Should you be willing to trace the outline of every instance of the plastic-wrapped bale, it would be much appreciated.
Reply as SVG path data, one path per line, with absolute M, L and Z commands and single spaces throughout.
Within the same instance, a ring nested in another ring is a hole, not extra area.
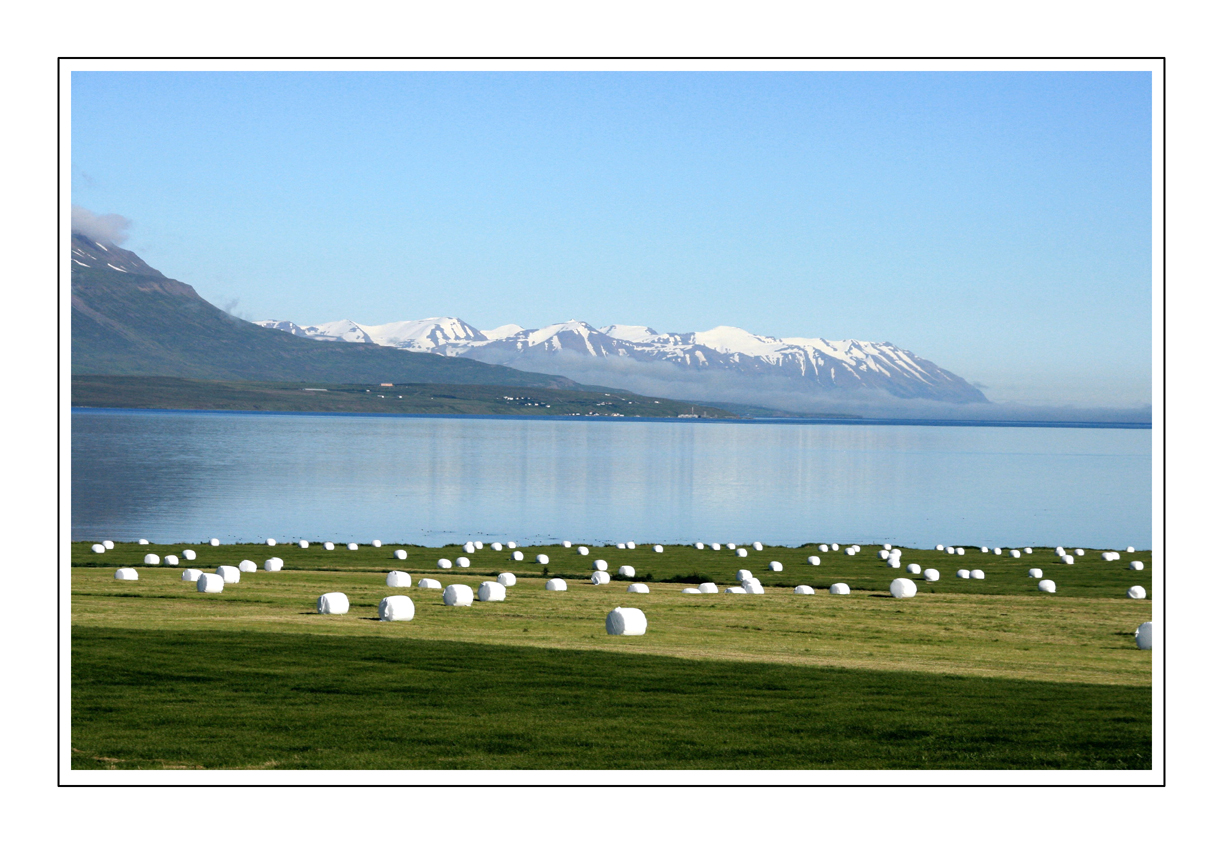
M 910 598 L 916 595 L 917 591 L 917 586 L 911 579 L 903 578 L 897 578 L 892 581 L 889 589 L 891 594 L 895 598 Z
M 809 565 L 818 566 L 822 563 L 820 557 L 812 555 L 814 556 L 808 556 L 807 561 Z
M 716 594 L 718 591 L 718 587 L 716 583 L 710 582 L 704 582 L 698 585 L 697 590 L 703 594 Z
M 516 584 L 516 574 L 508 572 L 503 572 L 498 575 L 497 582 L 506 587 L 515 586 Z
M 183 571 L 181 578 L 182 581 L 189 582 L 197 582 L 203 573 L 200 569 L 190 568 Z
M 596 570 L 591 576 L 591 582 L 595 585 L 603 585 L 610 582 L 611 578 L 608 572 L 600 570 Z
M 347 549 L 351 551 L 357 551 L 359 547 L 357 543 L 351 542 L 347 544 Z
M 758 541 L 752 543 L 752 548 L 757 551 L 763 551 L 763 544 Z
M 769 563 L 768 568 L 770 571 L 777 572 L 783 571 L 783 566 L 779 561 L 773 561 Z
M 654 545 L 653 550 L 656 553 L 663 553 L 664 549 L 663 545 Z
M 694 545 L 697 550 L 704 550 L 705 546 L 703 542 L 698 542 L 694 544 Z
M 1075 555 L 1080 557 L 1084 556 L 1085 552 L 1085 550 L 1081 549 L 1075 549 L 1074 552 Z
M 955 555 L 956 551 L 955 547 L 950 547 L 950 546 L 945 549 L 947 554 L 951 555 Z
M 371 546 L 374 548 L 381 548 L 382 544 L 381 540 L 375 539 L 371 541 Z
M 240 571 L 238 567 L 227 565 L 222 565 L 217 568 L 216 572 L 226 584 L 238 583 L 240 580 Z
M 944 545 L 942 544 L 937 544 L 936 547 L 936 551 L 944 551 Z
M 1144 622 L 1138 628 L 1135 633 L 1135 638 L 1138 649 L 1145 650 L 1150 650 L 1153 646 L 1153 622 Z
M 567 583 L 564 579 L 558 578 L 552 578 L 547 581 L 544 588 L 549 591 L 567 591 Z
M 480 584 L 477 594 L 478 599 L 482 602 L 505 601 L 507 592 L 506 587 L 498 582 L 489 581 L 485 581 Z
M 1000 556 L 1002 553 L 1002 549 L 1000 548 L 995 548 L 994 553 L 995 555 Z
M 417 587 L 421 589 L 442 589 L 440 582 L 436 580 L 428 578 L 423 578 L 418 580 Z
M 889 550 L 881 549 L 878 553 L 879 559 L 886 561 L 890 556 Z
M 567 540 L 563 540 L 565 541 L 562 541 L 562 547 L 565 548 L 572 548 L 572 542 Z
M 328 551 L 334 551 L 334 543 L 329 541 L 324 543 L 324 549 Z
M 606 560 L 596 559 L 598 560 L 593 561 L 591 567 L 592 569 L 606 571 L 608 567 Z
M 524 554 L 520 551 L 514 551 L 511 556 L 512 560 L 517 561 L 524 561 Z
M 980 549 L 981 553 L 986 554 L 990 551 L 988 547 L 986 546 L 981 546 Z
M 1009 553 L 1012 558 L 1017 559 L 1021 557 L 1022 553 L 1017 549 L 1012 549 Z
M 956 575 L 957 578 L 966 579 L 970 578 L 971 575 L 970 570 L 964 569 L 958 569 Z
M 101 542 L 106 550 L 114 550 L 115 546 L 114 542 L 110 540 L 105 540 Z
M 276 544 L 276 540 L 272 538 L 266 538 L 266 545 L 273 548 Z
M 474 545 L 477 551 L 483 549 L 484 545 L 482 541 L 476 540 L 478 541 L 474 541 Z
M 681 594 L 699 594 L 702 592 L 697 588 L 689 587 L 681 590 Z
M 726 594 L 746 594 L 747 590 L 740 586 L 732 586 L 726 588 L 723 592 Z
M 197 591 L 201 593 L 218 593 L 223 591 L 225 582 L 221 575 L 210 573 L 202 573 L 196 581 L 197 585 Z
M 635 568 L 629 565 L 623 565 L 619 567 L 617 574 L 624 577 L 631 578 L 635 577 L 636 573 Z
M 645 583 L 634 582 L 629 585 L 626 592 L 635 593 L 644 593 L 648 594 L 650 592 L 648 587 Z
M 251 573 L 256 572 L 258 568 L 255 563 L 249 560 L 243 560 L 238 566 L 239 571 L 245 573 Z
M 1031 578 L 1039 579 L 1043 578 L 1043 570 L 1039 568 L 1032 568 L 1028 570 L 1028 576 Z
M 273 557 L 266 560 L 263 565 L 263 569 L 270 572 L 283 570 L 284 561 L 278 557 Z
M 965 554 L 965 550 L 961 547 L 957 547 L 956 550 L 956 554 L 961 556 Z
M 412 583 L 411 575 L 405 572 L 396 570 L 388 573 L 386 581 L 386 586 L 391 587 L 410 587 Z
M 749 580 L 754 577 L 750 571 L 745 569 L 739 569 L 736 574 L 736 580 L 740 582 L 747 580 Z
M 1135 560 L 1129 564 L 1129 569 L 1133 570 L 1140 571 L 1144 569 L 1144 562 Z
M 847 556 L 852 556 L 856 554 L 856 550 L 852 547 L 847 547 L 844 551 Z
M 589 553 L 589 548 L 585 546 L 579 546 L 577 551 L 579 555 L 583 556 L 587 556 Z
M 171 554 L 164 557 L 164 561 L 166 565 L 173 566 L 178 566 L 179 560 L 177 556 Z
M 458 567 L 465 568 L 470 568 L 470 561 L 467 557 L 461 556 L 456 558 L 455 562 Z
M 794 588 L 794 593 L 802 595 L 811 595 L 815 594 L 815 589 L 807 585 L 799 585 Z
M 845 583 L 834 583 L 829 589 L 829 593 L 832 595 L 845 595 L 850 594 L 850 587 Z
M 471 606 L 474 599 L 474 595 L 470 586 L 459 584 L 451 584 L 444 589 L 443 594 L 443 603 L 448 606 Z
M 741 547 L 736 550 L 736 555 L 741 558 L 745 558 L 749 555 L 747 549 Z
M 535 559 L 536 564 L 547 565 L 549 562 L 549 557 L 545 554 L 538 554 Z
M 1135 547 L 1131 546 L 1128 546 L 1126 550 L 1127 553 L 1132 553 L 1135 551 Z
M 138 572 L 133 568 L 120 568 L 115 571 L 114 578 L 117 580 L 138 580 Z
M 399 549 L 395 550 L 393 554 L 395 559 L 400 560 L 407 560 L 407 554 L 406 550 Z
M 635 542 L 629 541 L 625 543 L 628 550 L 635 550 L 636 546 Z
M 1056 593 L 1056 584 L 1050 579 L 1043 579 L 1038 582 L 1038 589 L 1040 592 L 1051 593 Z
M 1026 554 L 1032 554 L 1032 550 L 1033 551 L 1031 547 L 1025 547 L 1022 551 Z
M 1132 599 L 1145 599 L 1147 594 L 1145 590 L 1142 586 L 1136 585 L 1129 588 L 1127 592 L 1127 596 Z
M 145 555 L 142 562 L 146 565 L 158 565 L 161 563 L 161 559 L 158 555 L 149 553 Z
M 626 545 L 623 543 L 617 543 L 615 548 L 622 550 L 626 549 Z
M 380 600 L 378 611 L 380 621 L 409 621 L 414 618 L 415 610 L 413 601 L 407 595 L 391 595 Z
M 916 563 L 911 563 L 906 566 L 906 572 L 910 574 L 920 574 L 922 570 L 921 566 Z
M 752 579 L 742 582 L 742 586 L 748 594 L 764 594 L 764 589 L 762 584 L 758 579 L 752 578 Z
M 890 561 L 892 559 L 898 560 L 902 557 L 902 553 L 900 549 L 894 548 L 889 551 L 888 557 Z
M 304 549 L 308 549 L 310 545 L 308 541 L 304 540 L 299 540 L 298 543 L 299 548 Z
M 149 541 L 146 539 L 142 538 L 138 540 L 138 545 L 149 545 Z
M 185 549 L 182 553 L 182 558 L 188 561 L 192 561 L 196 560 L 196 554 L 194 550 L 190 549 Z
M 506 548 L 513 550 L 517 548 L 516 542 L 512 541 L 508 541 L 506 544 Z
M 736 544 L 732 543 L 725 544 L 729 550 L 735 550 L 736 548 Z
M 640 609 L 617 607 L 607 615 L 605 626 L 608 635 L 644 635 L 647 628 L 647 620 L 644 613 Z
M 985 574 L 981 569 L 976 569 L 971 571 L 971 578 L 978 580 L 985 578 Z
M 220 546 L 220 541 L 216 538 L 209 539 L 209 544 L 214 547 Z
M 469 541 L 470 542 L 465 543 L 463 547 L 464 552 L 471 554 L 475 552 L 475 547 L 474 543 Z
M 453 563 L 449 559 L 441 558 L 436 563 L 437 568 L 442 569 L 450 569 L 453 567 Z
M 712 550 L 716 551 L 720 551 L 722 547 L 721 548 L 721 544 L 717 543 L 712 543 L 711 546 Z
M 1072 565 L 1076 562 L 1072 555 L 1066 554 L 1061 557 L 1062 563 Z
M 103 554 L 106 550 L 104 544 L 96 543 L 91 545 L 91 551 L 97 554 Z
M 818 548 L 820 552 L 825 552 L 825 553 L 829 551 L 829 547 L 828 544 L 820 544 Z
M 937 582 L 940 578 L 940 570 L 928 568 L 923 571 L 923 576 L 927 582 Z
M 1059 556 L 1065 554 L 1064 548 L 1060 546 L 1056 546 L 1054 552 Z
M 499 552 L 502 551 L 502 544 L 499 542 L 492 542 L 492 549 Z
M 894 557 L 888 557 L 887 564 L 890 568 L 899 569 L 901 565 L 901 561 L 900 558 Z
M 345 594 L 336 592 L 322 594 L 317 601 L 317 611 L 319 614 L 332 615 L 342 615 L 348 613 L 350 607 L 348 598 Z

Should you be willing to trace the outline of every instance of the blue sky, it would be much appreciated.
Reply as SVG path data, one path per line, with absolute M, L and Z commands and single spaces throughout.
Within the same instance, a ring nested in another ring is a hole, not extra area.
M 250 319 L 284 318 L 307 324 L 346 318 L 370 324 L 440 315 L 455 315 L 482 329 L 509 322 L 535 327 L 571 318 L 687 332 L 729 323 L 761 334 L 891 341 L 982 385 L 992 401 L 1128 407 L 1151 402 L 1151 86 L 1149 73 L 988 72 L 350 73 L 75 72 L 71 81 L 73 203 L 132 220 L 126 246 L 210 300 Z

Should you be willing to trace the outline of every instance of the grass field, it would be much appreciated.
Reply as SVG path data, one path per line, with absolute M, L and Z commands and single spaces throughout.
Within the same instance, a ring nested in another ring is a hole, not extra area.
M 461 555 L 460 547 L 340 547 L 191 546 L 200 557 L 177 568 L 142 566 L 142 555 L 188 548 L 123 545 L 101 556 L 72 545 L 72 743 L 74 768 L 1151 768 L 1151 660 L 1134 646 L 1133 629 L 1150 618 L 1151 603 L 1124 598 L 1132 583 L 1151 589 L 1150 552 L 1124 553 L 1122 562 L 1103 562 L 1097 551 L 1064 566 L 1045 548 L 1017 560 L 969 551 L 962 557 L 905 549 L 903 561 L 941 569 L 940 583 L 919 581 L 917 598 L 897 601 L 884 594 L 898 571 L 887 568 L 866 545 L 856 558 L 827 552 L 818 568 L 805 564 L 813 550 L 767 547 L 743 560 L 728 552 L 668 546 L 663 553 L 593 546 L 590 557 L 559 546 L 524 547 L 524 563 L 487 548 L 471 554 L 471 569 L 438 570 L 436 559 Z M 448 609 L 437 590 L 405 589 L 417 606 L 413 622 L 376 622 L 389 569 L 473 586 L 504 570 L 519 576 L 506 601 Z M 284 572 L 247 574 L 220 594 L 204 596 L 179 578 L 184 566 L 202 568 L 275 556 L 285 559 Z M 764 596 L 684 595 L 676 578 L 709 577 L 726 586 L 740 567 L 752 570 L 767 587 Z M 587 579 L 593 558 L 634 566 L 652 592 L 630 595 L 623 580 L 595 588 Z M 617 605 L 642 607 L 650 622 L 644 637 L 609 637 L 602 626 L 606 612 Z M 319 616 L 314 601 L 332 589 L 347 593 L 353 608 L 346 616 Z M 1039 594 L 1026 572 L 1036 565 L 1059 584 L 1056 595 Z M 545 592 L 542 581 L 557 574 L 570 582 L 567 592 Z M 139 582 L 115 581 L 114 568 L 139 567 Z M 831 597 L 826 588 L 836 580 L 850 584 L 851 596 Z M 984 569 L 985 580 L 955 579 L 958 568 Z M 817 587 L 815 597 L 792 594 L 800 582 Z M 530 561 L 541 550 L 553 560 L 546 568 Z M 395 548 L 407 548 L 408 561 L 392 560 Z M 1131 559 L 1144 560 L 1147 570 L 1127 570 Z M 783 572 L 766 572 L 769 560 L 782 561 Z

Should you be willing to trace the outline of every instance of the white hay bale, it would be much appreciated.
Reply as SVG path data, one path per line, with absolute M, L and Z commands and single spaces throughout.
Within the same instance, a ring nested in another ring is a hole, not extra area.
M 741 582 L 750 579 L 754 577 L 750 571 L 745 569 L 740 569 L 736 574 L 737 581 Z
M 240 572 L 247 573 L 251 573 L 256 572 L 258 568 L 255 563 L 249 560 L 243 560 L 238 566 Z
M 982 570 L 978 569 L 971 570 L 971 578 L 973 579 L 980 580 L 985 578 L 985 574 Z
M 194 550 L 190 549 L 186 549 L 182 551 L 182 558 L 188 561 L 192 561 L 196 560 L 196 554 Z
M 240 572 L 239 568 L 231 565 L 222 565 L 217 568 L 216 572 L 227 585 L 240 582 Z
M 644 613 L 640 610 L 635 608 L 625 608 L 617 607 L 607 615 L 605 625 L 608 635 L 644 635 L 647 628 L 647 620 Z
M 981 553 L 986 554 L 990 552 L 990 549 L 986 546 L 981 546 L 980 549 Z
M 1039 579 L 1043 578 L 1043 570 L 1039 568 L 1032 568 L 1028 570 L 1028 577 L 1032 578 Z
M 850 594 L 850 589 L 848 585 L 844 583 L 834 583 L 829 589 L 829 593 L 832 595 L 845 595 Z
M 475 552 L 475 547 L 474 543 L 469 541 L 470 542 L 465 543 L 463 547 L 464 552 L 471 554 Z
M 1128 546 L 1126 550 L 1127 553 L 1133 553 L 1136 549 L 1132 546 Z
M 728 549 L 730 550 L 734 550 L 737 548 L 735 543 L 729 543 L 727 544 L 726 544 Z
M 886 561 L 890 556 L 889 550 L 881 549 L 878 553 L 879 559 Z
M 779 561 L 773 561 L 769 563 L 768 568 L 770 571 L 777 572 L 783 571 L 783 566 Z
M 844 551 L 847 556 L 852 556 L 856 554 L 856 550 L 852 547 L 847 547 Z
M 623 565 L 618 568 L 617 574 L 624 577 L 631 578 L 635 577 L 636 573 L 635 568 L 629 565 Z
M 146 565 L 158 565 L 161 563 L 161 559 L 158 555 L 149 553 L 145 555 L 142 562 Z
M 1054 551 L 1059 556 L 1065 554 L 1063 547 L 1057 546 Z
M 395 570 L 388 573 L 386 581 L 386 586 L 391 587 L 410 587 L 412 583 L 411 575 L 402 571 Z
M 760 542 L 753 542 L 752 548 L 757 551 L 763 551 L 763 544 Z
M 956 554 L 961 556 L 965 554 L 965 550 L 961 547 L 957 547 L 955 551 L 956 551 Z
M 617 543 L 615 548 L 622 550 L 626 549 L 626 544 L 624 543 Z
M 1083 549 L 1075 549 L 1074 552 L 1075 555 L 1080 557 L 1084 556 L 1085 552 Z
M 470 559 L 461 555 L 460 557 L 456 558 L 455 563 L 458 567 L 465 568 L 470 567 Z
M 381 548 L 382 544 L 381 540 L 375 539 L 371 541 L 371 546 L 374 548 Z
M 166 565 L 173 566 L 178 566 L 179 560 L 177 556 L 171 554 L 164 557 L 164 561 Z
M 536 564 L 547 565 L 549 562 L 549 557 L 545 554 L 538 554 L 535 559 Z
M 212 538 L 209 542 L 211 546 L 215 547 L 220 545 L 220 541 L 216 538 Z
M 524 556 L 521 551 L 514 551 L 511 556 L 513 561 L 524 561 Z
M 906 566 L 906 572 L 910 574 L 920 574 L 922 570 L 921 566 L 916 563 L 911 563 Z
M 507 592 L 506 586 L 497 581 L 484 581 L 479 586 L 477 594 L 478 600 L 482 602 L 505 601 Z
M 829 551 L 829 546 L 826 544 L 820 544 L 818 548 L 820 552 L 825 552 L 825 553 Z
M 503 572 L 498 575 L 497 580 L 498 583 L 506 587 L 516 586 L 516 574 L 508 572 Z
M 513 541 L 506 542 L 506 548 L 512 550 L 517 548 L 517 544 Z
M 751 580 L 743 582 L 742 587 L 750 594 L 762 594 L 765 592 L 762 583 L 757 579 L 753 578 Z
M 101 542 L 106 550 L 114 550 L 115 546 L 114 542 L 110 540 L 105 540 Z
M 940 572 L 936 569 L 927 568 L 922 573 L 926 581 L 935 582 L 940 579 Z
M 892 548 L 892 545 L 886 543 L 882 545 L 882 549 L 885 551 L 889 551 L 890 552 Z
M 697 550 L 704 550 L 705 546 L 703 542 L 698 542 L 694 544 L 694 545 Z
M 945 550 L 947 554 L 951 555 L 955 555 L 956 551 L 954 547 L 953 547 L 948 546 Z
M 562 543 L 563 548 L 572 548 L 572 542 L 567 540 L 563 540 Z
M 635 542 L 629 541 L 625 543 L 628 550 L 635 550 L 636 546 Z
M 106 550 L 104 544 L 96 543 L 91 545 L 91 550 L 93 553 L 100 554 L 104 553 Z
M 449 559 L 441 558 L 436 563 L 437 568 L 442 569 L 450 569 L 453 567 L 453 563 Z
M 1129 564 L 1129 569 L 1133 570 L 1140 571 L 1144 569 L 1144 562 L 1135 560 Z
M 1142 586 L 1136 585 L 1129 588 L 1127 592 L 1127 596 L 1132 599 L 1145 599 L 1147 595 L 1145 590 Z
M 1017 559 L 1021 557 L 1022 553 L 1016 549 L 1012 549 L 1009 554 L 1012 558 Z
M 193 568 L 188 568 L 183 571 L 181 578 L 182 581 L 191 582 L 197 582 L 203 573 L 201 570 Z
M 1000 548 L 994 548 L 994 554 L 999 557 L 1002 553 L 1002 549 Z
M 149 541 L 146 539 L 142 538 L 137 541 L 138 545 L 149 545 Z
M 409 621 L 414 618 L 415 610 L 413 601 L 407 595 L 391 595 L 380 600 L 378 611 L 380 621 Z
M 834 551 L 839 551 L 839 544 L 835 543 L 834 543 L 832 544 L 831 545 L 831 550 Z
M 822 563 L 820 557 L 814 555 L 807 558 L 807 562 L 809 565 L 818 566 Z
M 196 581 L 197 585 L 197 591 L 201 593 L 218 593 L 223 591 L 225 582 L 221 575 L 209 573 L 202 573 Z
M 1135 638 L 1138 649 L 1143 650 L 1150 650 L 1153 646 L 1153 622 L 1144 622 L 1138 628 L 1135 633 Z
M 724 591 L 725 594 L 746 594 L 747 590 L 740 586 L 730 586 L 732 587 L 727 587 Z
M 807 585 L 800 585 L 794 588 L 794 593 L 802 595 L 811 595 L 815 594 L 815 589 Z
M 611 578 L 608 572 L 601 570 L 596 570 L 591 577 L 592 584 L 596 585 L 603 585 L 610 582 Z
M 664 549 L 662 545 L 654 545 L 653 550 L 656 553 L 661 553 L 665 550 Z
M 544 588 L 549 591 L 567 591 L 567 583 L 564 579 L 558 578 L 552 578 L 547 581 Z
M 971 575 L 970 570 L 964 569 L 958 569 L 956 575 L 957 578 L 966 579 L 970 578 Z
M 334 543 L 330 542 L 324 542 L 324 549 L 328 551 L 334 551 Z
M 1063 563 L 1072 565 L 1076 562 L 1072 555 L 1067 554 L 1060 557 Z
M 898 560 L 902 557 L 902 553 L 900 549 L 895 548 L 890 551 L 888 555 L 889 559 L 894 559 Z
M 635 593 L 650 593 L 648 586 L 644 583 L 634 582 L 629 585 L 626 592 Z
M 304 549 L 308 549 L 310 545 L 308 541 L 304 540 L 299 540 L 298 543 L 299 548 Z
M 720 551 L 722 547 L 721 548 L 721 544 L 717 543 L 713 543 L 712 545 L 711 543 L 712 550 L 716 551 Z
M 592 569 L 597 570 L 606 571 L 608 567 L 606 560 L 596 559 L 598 560 L 593 561 L 591 567 Z
M 1050 579 L 1043 579 L 1038 582 L 1038 589 L 1040 592 L 1051 593 L 1056 593 L 1056 587 L 1055 582 Z
M 718 584 L 711 582 L 703 582 L 696 587 L 698 591 L 703 594 L 716 594 L 718 591 Z
M 502 551 L 502 544 L 499 542 L 492 542 L 492 549 L 498 552 Z
M 263 569 L 270 572 L 283 570 L 283 565 L 284 563 L 282 559 L 278 557 L 273 557 L 266 560 L 263 565 Z
M 443 594 L 443 603 L 448 606 L 471 606 L 474 599 L 474 595 L 471 586 L 460 584 L 451 584 L 444 589 Z
M 395 559 L 400 560 L 407 560 L 407 554 L 406 550 L 400 549 L 396 549 L 393 554 Z
M 423 578 L 418 580 L 417 587 L 421 589 L 441 589 L 441 584 L 436 580 L 428 578 Z
M 897 578 L 892 581 L 889 589 L 891 594 L 895 598 L 910 598 L 916 595 L 917 591 L 917 586 L 911 579 L 903 578 Z
M 350 606 L 348 598 L 344 593 L 336 592 L 322 594 L 318 599 L 317 604 L 317 611 L 320 614 L 331 615 L 342 615 L 348 613 Z
M 481 550 L 485 547 L 482 541 L 476 540 L 478 541 L 474 541 L 474 545 L 476 550 Z
M 887 561 L 887 566 L 890 568 L 899 569 L 901 565 L 901 560 L 897 557 L 889 557 Z
M 276 544 L 276 540 L 272 538 L 266 538 L 266 545 L 273 548 Z
M 745 558 L 749 555 L 747 549 L 743 548 L 739 548 L 735 550 L 736 552 L 736 556 L 741 558 Z
M 937 544 L 936 547 L 936 551 L 944 551 L 944 545 L 942 544 Z
M 861 546 L 854 544 L 852 547 L 855 553 L 857 553 L 861 551 Z
M 114 578 L 117 580 L 138 580 L 138 572 L 133 568 L 120 568 L 115 571 Z
M 700 594 L 701 592 L 699 589 L 690 587 L 689 588 L 685 588 L 681 590 L 681 594 Z
M 1032 554 L 1032 550 L 1033 551 L 1031 547 L 1025 547 L 1022 551 L 1026 554 Z
M 357 543 L 353 542 L 347 543 L 347 549 L 350 551 L 357 551 L 359 547 Z

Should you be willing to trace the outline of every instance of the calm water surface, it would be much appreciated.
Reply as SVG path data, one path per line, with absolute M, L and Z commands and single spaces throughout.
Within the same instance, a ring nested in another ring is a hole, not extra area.
M 72 538 L 169 541 L 289 539 L 406 542 L 435 546 L 472 539 L 532 542 L 567 539 L 589 543 L 718 541 L 787 544 L 828 541 L 930 546 L 936 543 L 1150 548 L 1153 486 L 1150 429 L 888 426 L 818 424 L 637 422 L 292 415 L 75 409 L 72 413 Z

